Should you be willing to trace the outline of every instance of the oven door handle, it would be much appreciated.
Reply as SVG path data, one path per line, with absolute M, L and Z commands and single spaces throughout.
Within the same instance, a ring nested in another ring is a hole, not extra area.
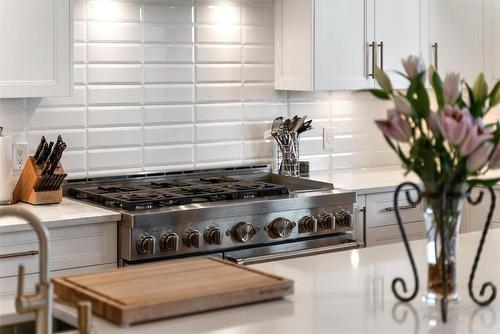
M 309 255 L 314 255 L 338 251 L 342 250 L 353 249 L 358 248 L 363 246 L 363 243 L 358 241 L 352 241 L 347 243 L 311 248 L 277 253 L 245 257 L 240 257 L 233 255 L 229 255 L 225 257 L 227 259 L 241 265 L 248 265 L 267 262 L 288 259 Z

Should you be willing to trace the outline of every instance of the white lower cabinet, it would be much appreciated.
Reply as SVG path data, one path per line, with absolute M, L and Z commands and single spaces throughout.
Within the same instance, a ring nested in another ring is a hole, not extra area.
M 53 275 L 61 275 L 97 271 L 117 266 L 117 222 L 112 222 L 105 223 L 53 228 L 49 230 L 51 251 L 50 256 L 50 270 Z M 27 291 L 33 288 L 38 279 L 39 268 L 38 245 L 38 239 L 32 230 L 0 234 L 0 296 L 11 295 L 16 293 L 18 266 L 25 265 L 26 279 L 25 285 Z
M 483 199 L 481 203 L 475 206 L 470 205 L 470 214 L 469 218 L 470 222 L 470 231 L 481 231 L 483 228 L 487 218 L 488 213 L 490 208 L 491 200 L 489 193 L 487 189 L 482 189 L 480 190 L 477 188 L 473 190 L 472 195 L 473 198 L 477 198 L 480 191 L 483 190 L 484 194 Z M 496 200 L 496 208 L 493 214 L 492 221 L 490 227 L 493 228 L 500 228 L 500 190 L 495 190 Z
M 378 227 L 372 228 L 367 228 L 367 237 L 366 242 L 368 247 L 388 244 L 401 242 L 403 241 L 398 225 L 391 225 L 389 226 Z M 423 221 L 418 222 L 404 224 L 405 230 L 409 240 L 416 240 L 425 238 L 425 225 Z

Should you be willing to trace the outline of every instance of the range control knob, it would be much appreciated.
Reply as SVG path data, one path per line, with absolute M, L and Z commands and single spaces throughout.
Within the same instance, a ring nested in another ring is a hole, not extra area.
M 309 215 L 301 218 L 299 222 L 299 233 L 306 233 L 317 232 L 317 219 L 313 216 Z
M 154 236 L 143 234 L 137 239 L 136 246 L 137 252 L 141 255 L 150 255 L 155 253 L 155 242 L 156 240 Z
M 335 229 L 335 216 L 332 214 L 327 212 L 323 212 L 318 218 L 320 227 L 325 230 L 331 230 Z
M 240 222 L 234 228 L 233 233 L 233 237 L 237 240 L 241 242 L 246 243 L 253 241 L 256 237 L 257 231 L 258 230 L 256 226 L 252 224 L 248 223 Z
M 288 238 L 291 234 L 296 224 L 293 222 L 285 218 L 281 217 L 274 219 L 268 226 L 268 231 L 271 237 L 276 238 Z
M 173 233 L 164 233 L 160 238 L 160 247 L 162 252 L 174 251 L 178 251 L 178 244 L 179 238 L 177 234 Z
M 221 229 L 216 227 L 212 227 L 212 228 L 207 229 L 204 234 L 204 240 L 209 244 L 213 245 L 215 244 L 220 245 L 222 240 L 222 233 Z
M 191 248 L 199 248 L 200 244 L 200 234 L 201 233 L 196 230 L 189 230 L 185 232 L 183 239 L 184 244 L 188 247 Z
M 351 227 L 352 225 L 352 217 L 351 213 L 347 210 L 343 208 L 339 208 L 335 213 L 335 219 L 337 224 L 342 226 L 345 227 Z

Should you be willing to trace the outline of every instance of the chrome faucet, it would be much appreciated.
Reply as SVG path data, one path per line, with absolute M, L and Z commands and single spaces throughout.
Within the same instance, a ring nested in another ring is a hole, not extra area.
M 49 264 L 50 247 L 49 240 L 49 234 L 47 229 L 35 215 L 19 208 L 11 207 L 0 209 L 0 217 L 5 216 L 9 216 L 21 218 L 29 223 L 35 231 L 38 237 L 40 253 L 39 256 L 39 282 L 36 286 L 36 293 L 29 295 L 23 295 L 24 285 L 24 275 L 25 269 L 23 265 L 19 266 L 17 297 L 16 298 L 16 309 L 18 313 L 36 312 L 36 334 L 47 334 L 52 333 L 52 327 L 53 293 L 49 275 L 50 271 Z

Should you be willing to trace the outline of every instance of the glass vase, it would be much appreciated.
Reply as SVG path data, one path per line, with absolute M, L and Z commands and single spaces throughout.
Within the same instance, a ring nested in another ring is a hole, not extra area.
M 427 290 L 423 298 L 424 302 L 430 304 L 434 304 L 446 294 L 449 302 L 458 301 L 460 297 L 457 288 L 457 275 L 459 234 L 463 205 L 466 195 L 464 190 L 465 186 L 460 184 L 452 187 L 445 192 L 426 192 L 424 198 L 424 218 L 426 227 L 428 274 Z M 447 267 L 446 280 L 443 272 Z

